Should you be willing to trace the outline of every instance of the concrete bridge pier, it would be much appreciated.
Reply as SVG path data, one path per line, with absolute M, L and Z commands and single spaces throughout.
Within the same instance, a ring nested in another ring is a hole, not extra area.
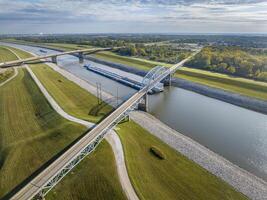
M 57 56 L 52 56 L 51 59 L 52 59 L 52 63 L 57 64 Z
M 84 62 L 84 53 L 83 52 L 79 52 L 78 54 L 79 62 L 80 64 Z
M 142 99 L 138 105 L 138 109 L 142 111 L 147 112 L 148 110 L 148 94 L 145 94 Z
M 164 86 L 171 86 L 172 76 L 172 74 L 169 74 L 164 80 L 163 82 Z

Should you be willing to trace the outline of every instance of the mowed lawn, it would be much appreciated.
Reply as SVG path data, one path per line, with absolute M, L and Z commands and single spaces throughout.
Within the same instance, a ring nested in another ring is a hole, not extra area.
M 104 106 L 95 114 L 90 113 L 94 108 L 98 106 L 97 99 L 95 96 L 90 93 L 73 82 L 68 80 L 63 76 L 45 64 L 30 64 L 31 68 L 35 74 L 51 95 L 63 109 L 67 113 L 81 119 L 96 123 L 104 117 L 108 113 L 113 110 L 109 105 Z M 18 49 L 12 48 L 21 58 L 26 58 L 32 55 L 28 53 Z
M 243 78 L 234 77 L 223 74 L 211 72 L 208 71 L 184 67 L 180 69 L 175 73 L 175 77 L 180 78 L 191 81 L 196 83 L 201 84 L 220 89 L 236 93 L 255 98 L 263 100 L 267 100 L 267 83 L 252 80 Z M 95 57 L 117 63 L 123 64 L 147 71 L 148 70 L 157 65 L 162 65 L 168 67 L 172 65 L 164 63 L 159 63 L 142 59 L 128 57 L 122 56 L 117 55 L 111 52 L 100 52 L 93 55 L 96 56 Z
M 10 61 L 17 60 L 17 58 L 15 54 L 14 54 L 6 48 L 2 46 L 0 46 L 0 63 Z
M 96 115 L 90 113 L 92 109 L 98 106 L 97 99 L 96 97 L 87 91 L 71 81 L 70 81 L 60 74 L 48 66 L 43 64 L 39 64 L 37 65 L 32 65 L 32 69 L 38 78 L 46 88 L 49 92 L 64 110 L 68 113 L 79 118 L 92 122 L 96 123 L 104 117 L 108 113 L 113 109 L 108 105 L 104 106 Z
M 10 51 L 4 47 L 2 46 L 0 46 L 0 63 L 10 61 L 15 60 L 17 59 L 16 55 L 15 55 Z M 0 83 L 3 82 L 9 78 L 14 74 L 14 71 L 11 67 L 11 69 L 0 69 Z
M 102 200 L 118 200 L 127 199 L 121 188 L 116 169 L 115 160 L 112 150 L 109 144 L 104 140 L 100 144 L 94 152 L 89 155 L 70 173 L 65 177 L 63 181 L 58 184 L 45 198 L 48 200 L 79 200 L 83 199 Z
M 50 192 L 47 198 L 50 199 L 69 199 L 73 200 L 77 199 L 126 199 L 118 177 L 114 155 L 110 145 L 104 140 L 93 153 L 86 158 L 69 174 Z M 96 101 L 96 98 L 75 84 L 69 81 L 59 74 L 47 66 L 42 64 L 43 65 L 32 65 L 44 70 L 42 76 L 51 75 L 52 78 L 59 78 L 64 82 L 59 82 L 66 85 L 65 87 L 60 87 L 52 92 L 58 92 L 63 95 L 64 99 L 58 102 L 61 107 L 68 107 L 68 103 L 73 106 L 73 113 L 75 116 L 79 116 L 81 112 L 78 112 L 84 108 L 78 106 L 80 104 L 71 104 L 75 101 L 81 99 L 85 100 L 84 106 L 92 105 L 91 100 Z M 76 138 L 75 135 L 81 135 L 77 133 L 68 126 L 63 127 L 65 131 L 59 135 L 65 135 L 57 137 L 58 133 L 49 133 L 47 137 L 52 138 L 52 141 L 47 141 L 48 145 L 44 144 L 46 143 L 45 137 L 46 133 L 41 134 L 41 136 L 35 136 L 39 139 L 37 144 L 41 147 L 50 149 L 50 146 L 60 149 L 65 147 L 67 143 L 65 141 L 65 145 L 60 145 L 59 137 L 64 137 L 61 139 L 63 142 L 67 139 L 72 141 Z M 26 57 L 30 54 L 17 49 L 12 49 L 22 57 Z M 62 125 L 57 121 L 55 121 L 51 117 L 51 121 L 54 121 L 54 125 L 55 127 L 59 127 Z M 74 93 L 76 97 L 70 98 L 66 93 Z M 85 129 L 79 125 L 80 133 L 84 133 Z M 30 138 L 29 139 L 29 145 L 33 145 L 30 142 L 35 140 Z M 29 160 L 29 165 L 33 162 L 38 159 Z M 50 69 L 50 74 L 46 74 L 46 70 Z M 93 121 L 97 121 L 99 118 L 92 118 Z M 39 157 L 43 157 L 42 153 L 41 151 Z M 47 128 L 45 123 L 43 129 Z M 36 70 L 40 73 L 43 71 Z M 89 116 L 87 119 L 92 120 Z M 43 101 L 47 104 L 46 100 Z M 15 172 L 10 172 L 10 174 L 14 173 Z M 85 107 L 86 111 L 88 107 Z M 32 149 L 30 150 L 34 151 L 36 150 Z
M 126 157 L 126 162 L 129 175 L 137 193 L 141 199 L 151 199 L 155 200 L 170 199 L 182 199 L 199 200 L 214 199 L 218 200 L 225 199 L 246 199 L 246 197 L 240 193 L 236 191 L 230 186 L 201 167 L 188 159 L 149 133 L 141 127 L 133 122 L 130 121 L 119 125 L 120 130 L 118 132 L 123 144 Z M 152 146 L 157 147 L 165 155 L 165 159 L 161 160 L 149 151 Z
M 86 128 L 82 126 L 66 120 L 57 114 L 48 103 L 28 73 L 25 69 L 19 69 L 19 74 L 11 81 L 0 88 L 0 178 L 0 197 L 1 197 L 23 181 L 36 170 L 49 160 L 82 134 L 85 132 Z

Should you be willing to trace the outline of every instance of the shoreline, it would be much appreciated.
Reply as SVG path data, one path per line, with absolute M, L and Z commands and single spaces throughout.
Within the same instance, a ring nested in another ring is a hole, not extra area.
M 189 159 L 198 164 L 212 174 L 220 178 L 233 187 L 238 191 L 244 194 L 248 197 L 255 200 L 267 200 L 267 184 L 264 180 L 241 168 L 219 155 L 190 138 L 182 134 L 171 128 L 150 114 L 140 111 L 135 111 L 130 114 L 130 118 L 148 131 L 152 134 Z

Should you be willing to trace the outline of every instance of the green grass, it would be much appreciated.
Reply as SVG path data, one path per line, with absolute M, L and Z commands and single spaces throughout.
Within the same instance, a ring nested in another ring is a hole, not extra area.
M 169 64 L 163 63 L 146 60 L 138 58 L 129 57 L 116 55 L 115 53 L 109 52 L 100 52 L 93 54 L 96 58 L 107 60 L 113 62 L 122 64 L 130 66 L 143 70 L 148 70 L 152 68 L 157 65 L 172 66 Z
M 130 178 L 140 199 L 151 199 L 155 200 L 170 199 L 211 199 L 246 199 L 246 197 L 240 193 L 236 191 L 230 186 L 201 167 L 180 154 L 133 122 L 128 122 L 119 125 L 119 135 L 122 141 L 126 157 L 126 162 Z M 154 156 L 150 151 L 151 146 L 157 146 L 165 156 L 165 160 L 161 160 Z
M 82 126 L 66 120 L 60 116 L 53 110 L 35 84 L 28 73 L 25 69 L 19 69 L 19 74 L 10 82 L 0 88 L 0 172 L 0 196 L 2 196 L 8 192 L 13 188 L 20 183 L 46 162 L 58 153 L 86 130 L 86 128 Z
M 0 71 L 0 83 L 4 82 L 5 81 L 11 77 L 14 73 L 14 70 L 12 69 L 8 69 L 1 72 L 1 68 Z
M 97 151 L 95 151 L 89 155 L 69 174 L 46 196 L 46 200 L 55 200 L 53 199 L 62 200 L 86 199 L 103 200 L 101 199 L 110 200 L 117 200 L 126 199 L 121 187 L 117 174 L 114 155 L 113 156 L 112 150 L 109 144 L 105 140 L 97 147 Z
M 90 115 L 90 111 L 97 106 L 97 98 L 93 95 L 73 82 L 68 80 L 63 76 L 46 65 L 44 64 L 30 64 L 33 71 L 41 82 L 49 92 L 51 95 L 63 109 L 63 110 L 69 114 L 82 119 L 96 123 L 104 117 L 108 113 L 113 109 L 108 105 L 104 106 L 96 115 Z M 13 49 L 17 54 L 23 58 L 31 56 L 27 53 L 17 49 Z
M 216 73 L 206 71 L 202 70 L 187 68 L 184 67 L 175 74 L 176 77 L 188 80 L 194 82 L 221 89 L 226 90 L 237 93 L 247 96 L 263 100 L 267 100 L 267 83 L 252 80 L 248 79 L 235 77 L 231 77 L 227 75 Z
M 16 55 L 15 55 L 10 51 L 6 48 L 2 46 L 0 46 L 0 63 L 10 61 L 15 60 L 17 59 Z M 9 78 L 14 74 L 14 70 L 12 69 L 1 69 L 0 67 L 0 83 L 3 82 Z
M 0 46 L 0 63 L 3 62 L 11 61 L 16 60 L 17 60 L 16 54 L 15 56 L 11 51 L 10 51 L 6 48 L 2 46 Z
M 181 78 L 187 80 L 215 88 L 221 89 L 232 92 L 259 99 L 263 100 L 267 100 L 267 83 L 252 80 L 243 78 L 234 77 L 223 74 L 211 72 L 208 71 L 183 67 L 176 72 L 175 77 Z M 128 57 L 119 56 L 111 52 L 100 52 L 94 55 L 98 58 L 127 65 L 140 69 L 144 70 L 148 70 L 157 65 L 163 65 L 167 67 L 171 65 L 162 63 L 157 63 L 150 61 Z

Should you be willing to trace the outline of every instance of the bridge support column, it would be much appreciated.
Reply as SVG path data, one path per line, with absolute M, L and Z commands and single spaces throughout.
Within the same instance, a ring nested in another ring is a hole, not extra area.
M 138 109 L 142 111 L 147 112 L 148 110 L 148 94 L 145 94 L 143 97 L 143 98 L 139 104 L 138 105 Z
M 52 62 L 52 63 L 57 64 L 57 58 L 58 57 L 54 56 L 52 58 L 51 56 Z
M 84 53 L 82 52 L 80 52 L 78 53 L 79 63 L 83 63 L 84 61 Z
M 164 80 L 164 86 L 171 86 L 172 76 L 170 73 Z

